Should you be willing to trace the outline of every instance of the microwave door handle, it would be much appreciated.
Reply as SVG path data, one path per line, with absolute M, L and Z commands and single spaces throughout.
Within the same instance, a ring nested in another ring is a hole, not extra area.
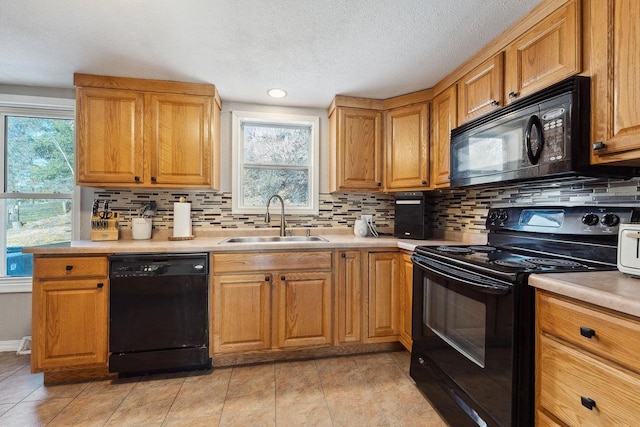
M 540 119 L 537 115 L 532 115 L 527 124 L 525 134 L 525 143 L 527 154 L 529 160 L 532 165 L 536 165 L 539 161 L 541 153 L 543 148 L 544 142 L 544 138 L 543 134 L 542 123 Z M 534 127 L 536 128 L 537 138 L 538 143 L 534 154 L 532 143 L 532 132 Z

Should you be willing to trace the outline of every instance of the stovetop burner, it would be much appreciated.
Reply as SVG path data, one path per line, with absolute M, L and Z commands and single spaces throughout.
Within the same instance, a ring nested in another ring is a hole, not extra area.
M 527 262 L 537 265 L 542 266 L 553 267 L 568 268 L 572 268 L 585 267 L 584 264 L 579 263 L 574 261 L 563 259 L 538 258 L 537 258 L 528 258 Z
M 470 254 L 474 251 L 471 249 L 466 247 L 454 246 L 438 246 L 435 250 L 442 252 L 460 254 Z
M 492 246 L 486 245 L 481 246 L 477 245 L 467 247 L 471 250 L 475 252 L 493 252 L 497 250 L 497 248 Z
M 537 268 L 535 264 L 522 260 L 519 261 L 505 260 L 500 259 L 492 261 L 493 264 L 506 267 L 517 269 L 532 269 Z

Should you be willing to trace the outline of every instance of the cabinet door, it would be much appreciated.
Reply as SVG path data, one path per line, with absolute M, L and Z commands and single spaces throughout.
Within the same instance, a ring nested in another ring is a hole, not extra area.
M 145 131 L 146 141 L 149 146 L 150 156 L 149 160 L 150 180 L 152 184 L 169 185 L 188 185 L 207 186 L 211 185 L 212 167 L 211 155 L 212 147 L 211 117 L 212 113 L 212 98 L 205 96 L 165 94 L 148 95 L 148 122 Z
M 34 285 L 33 302 L 33 352 L 32 357 L 33 371 L 49 368 L 76 367 L 90 365 L 106 365 L 107 361 L 108 284 L 106 279 L 52 281 L 36 281 Z
M 385 145 L 386 149 L 385 168 L 385 190 L 402 190 L 425 189 L 429 187 L 429 167 L 428 134 L 429 112 L 427 103 L 421 103 L 393 109 L 386 114 L 386 134 Z
M 244 274 L 240 275 L 228 275 L 214 276 L 213 283 L 212 321 L 213 325 L 212 343 L 213 353 L 226 353 L 269 349 L 271 345 L 271 290 L 272 276 L 268 274 Z
M 484 114 L 494 110 L 502 105 L 503 93 L 503 53 L 501 52 L 483 63 L 462 78 L 458 83 L 458 125 L 464 123 Z
M 279 348 L 325 345 L 331 344 L 332 335 L 331 330 L 331 297 L 332 293 L 331 286 L 331 272 L 290 272 L 277 274 L 277 312 L 278 344 Z
M 413 281 L 413 264 L 409 255 L 403 254 L 402 257 L 402 265 L 400 273 L 401 277 L 399 282 L 401 286 L 400 299 L 400 341 L 409 352 L 412 348 L 412 338 L 411 334 L 412 328 L 412 303 Z
M 640 166 L 640 109 L 637 104 L 640 97 L 640 57 L 637 52 L 640 45 L 640 2 L 633 0 L 590 1 L 591 14 L 592 108 L 592 140 L 594 144 L 591 154 L 591 163 L 617 163 L 627 165 Z
M 337 263 L 337 267 L 336 302 L 335 306 L 337 311 L 336 315 L 337 327 L 336 340 L 338 344 L 349 342 L 358 342 L 362 340 L 361 327 L 361 308 L 362 300 L 361 291 L 362 287 L 361 274 L 361 255 L 359 251 L 345 251 L 339 253 L 339 259 Z
M 397 284 L 399 277 L 399 253 L 369 253 L 369 284 L 368 323 L 368 333 L 369 341 L 381 341 L 397 340 L 399 331 L 399 288 Z M 384 338 L 381 340 L 375 340 L 375 338 Z
M 434 187 L 445 187 L 449 186 L 450 167 L 450 134 L 452 129 L 456 127 L 457 121 L 457 87 L 453 85 L 436 96 L 433 100 L 433 127 L 432 164 L 433 174 L 432 183 Z
M 382 164 L 381 131 L 382 116 L 379 111 L 355 108 L 337 107 L 330 119 L 337 121 L 330 126 L 335 134 L 330 137 L 336 139 L 331 142 L 331 162 L 333 162 L 330 173 L 336 177 L 331 177 L 330 191 L 349 190 L 382 190 Z
M 141 92 L 119 90 L 81 87 L 77 89 L 76 134 L 77 183 L 102 185 L 115 184 L 132 184 L 143 181 L 143 108 L 144 98 Z
M 506 48 L 505 69 L 505 84 L 508 102 L 518 99 L 578 73 L 581 71 L 581 56 L 580 5 L 572 1 L 541 21 Z

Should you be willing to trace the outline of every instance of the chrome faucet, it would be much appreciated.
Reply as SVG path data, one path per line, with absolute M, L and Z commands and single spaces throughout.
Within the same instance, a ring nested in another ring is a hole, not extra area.
M 281 213 L 280 232 L 280 236 L 285 237 L 285 221 L 284 200 L 277 194 L 275 194 L 270 196 L 268 200 L 266 205 L 265 222 L 269 223 L 270 221 L 269 207 L 272 199 L 276 198 L 280 201 L 281 207 Z

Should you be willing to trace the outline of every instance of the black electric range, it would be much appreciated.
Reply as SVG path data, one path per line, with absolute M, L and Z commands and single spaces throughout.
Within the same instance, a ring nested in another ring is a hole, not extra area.
M 487 245 L 418 246 L 412 258 L 414 264 L 412 352 L 411 375 L 418 386 L 444 418 L 453 426 L 533 426 L 535 301 L 533 288 L 527 285 L 528 276 L 533 273 L 582 272 L 616 270 L 618 224 L 639 221 L 640 208 L 582 206 L 578 207 L 514 207 L 489 209 L 486 221 L 488 233 Z

